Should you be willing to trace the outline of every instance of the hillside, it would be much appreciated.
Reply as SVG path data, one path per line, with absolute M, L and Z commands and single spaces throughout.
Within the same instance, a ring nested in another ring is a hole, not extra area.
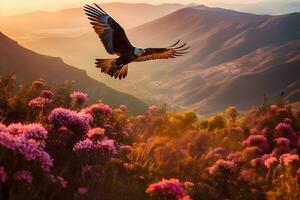
M 89 95 L 91 101 L 96 101 L 101 98 L 103 100 L 110 103 L 112 105 L 116 105 L 125 103 L 133 109 L 133 113 L 138 113 L 142 112 L 146 109 L 146 105 L 142 102 L 134 97 L 124 93 L 119 92 L 108 87 L 104 84 L 89 77 L 84 71 L 68 65 L 63 62 L 61 58 L 57 58 L 38 54 L 30 50 L 24 48 L 17 43 L 6 36 L 2 33 L 0 33 L 0 71 L 1 75 L 16 72 L 19 83 L 27 83 L 41 77 L 45 78 L 50 85 L 62 84 L 66 80 L 75 81 L 74 89 L 86 91 Z

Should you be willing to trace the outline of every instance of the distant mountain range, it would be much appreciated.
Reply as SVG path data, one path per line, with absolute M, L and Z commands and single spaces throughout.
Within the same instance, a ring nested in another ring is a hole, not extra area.
M 93 64 L 95 58 L 108 56 L 86 20 L 87 28 L 80 34 L 72 34 L 62 31 L 60 35 L 23 40 L 22 44 L 40 52 L 61 57 L 69 63 L 87 69 L 90 76 L 103 81 L 113 87 L 130 93 L 150 102 L 165 102 L 173 105 L 192 108 L 202 114 L 206 114 L 219 111 L 232 104 L 238 106 L 239 109 L 247 109 L 252 105 L 259 104 L 264 94 L 273 99 L 282 92 L 285 92 L 287 98 L 292 101 L 300 101 L 300 13 L 296 13 L 277 16 L 249 14 L 221 8 L 213 8 L 205 6 L 180 7 L 176 4 L 172 13 L 145 23 L 136 27 L 130 28 L 127 32 L 134 45 L 143 47 L 168 46 L 179 38 L 188 42 L 191 47 L 189 54 L 176 60 L 158 61 L 130 65 L 129 76 L 126 80 L 119 82 L 100 74 Z M 123 13 L 119 13 L 122 19 L 126 18 Z M 77 28 L 76 22 L 71 28 Z
M 127 94 L 119 92 L 109 87 L 104 84 L 89 77 L 86 72 L 77 68 L 68 65 L 63 62 L 61 58 L 47 56 L 36 53 L 23 47 L 0 32 L 0 74 L 3 75 L 15 72 L 19 83 L 28 83 L 41 77 L 45 78 L 48 84 L 54 86 L 62 83 L 66 80 L 75 81 L 74 89 L 84 91 L 88 93 L 91 102 L 95 102 L 100 99 L 112 105 L 116 105 L 125 104 L 129 106 L 133 114 L 143 113 L 146 109 L 146 105 L 136 98 Z
M 242 12 L 246 12 L 256 14 L 266 14 L 277 15 L 291 13 L 296 12 L 300 12 L 300 1 L 298 0 L 292 0 L 294 1 L 288 0 L 289 1 L 283 0 L 264 0 L 266 1 L 262 1 L 255 3 L 248 4 L 244 3 L 212 3 L 208 5 L 215 6 L 230 9 L 237 10 Z
M 156 64 L 152 63 L 153 66 L 165 66 L 164 68 L 158 67 L 149 79 L 156 83 L 158 92 L 164 95 L 164 99 L 184 106 L 191 107 L 204 114 L 220 110 L 231 104 L 235 105 L 242 109 L 247 109 L 251 105 L 259 104 L 264 93 L 272 99 L 284 91 L 289 99 L 294 101 L 300 98 L 300 72 L 299 68 L 300 60 L 300 13 L 289 14 L 280 16 L 257 15 L 242 13 L 230 10 L 211 8 L 201 6 L 182 9 L 164 17 L 131 30 L 129 35 L 138 42 L 147 46 L 154 43 L 161 43 L 178 38 L 188 41 L 191 46 L 191 51 L 189 55 L 176 62 L 168 62 Z M 142 38 L 147 35 L 147 42 Z M 144 70 L 139 74 L 145 74 Z

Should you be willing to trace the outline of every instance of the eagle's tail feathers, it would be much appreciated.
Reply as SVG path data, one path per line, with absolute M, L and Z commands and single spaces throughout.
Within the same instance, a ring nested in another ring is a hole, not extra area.
M 105 73 L 117 79 L 118 77 L 121 81 L 121 79 L 126 77 L 127 75 L 128 69 L 128 65 L 127 65 L 120 67 L 119 67 L 115 65 L 116 59 L 96 59 L 96 61 L 95 63 L 97 68 L 100 68 L 102 73 Z

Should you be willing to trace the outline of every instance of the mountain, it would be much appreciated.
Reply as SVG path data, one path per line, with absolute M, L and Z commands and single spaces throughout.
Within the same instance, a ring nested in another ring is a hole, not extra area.
M 66 9 L 54 12 L 39 11 L 11 16 L 0 16 L 0 30 L 5 30 L 5 33 L 18 41 L 28 40 L 32 38 L 36 38 L 55 37 L 64 35 L 70 37 L 88 32 L 90 29 L 90 25 L 86 15 L 84 14 L 83 7 L 79 8 L 74 8 Z M 178 4 L 169 4 L 153 5 L 141 3 L 142 4 L 118 3 L 109 3 L 105 4 L 98 4 L 116 20 L 122 24 L 126 28 L 131 28 L 145 23 L 171 13 L 174 11 L 184 7 L 184 5 Z
M 205 7 L 201 6 L 182 9 L 159 19 L 130 30 L 130 36 L 146 46 L 155 43 L 161 44 L 179 38 L 189 42 L 191 49 L 189 55 L 177 60 L 176 63 L 163 61 L 157 64 L 165 67 L 158 67 L 155 73 L 148 75 L 148 82 L 156 83 L 156 87 L 149 87 L 154 91 L 164 95 L 159 97 L 182 106 L 192 107 L 199 112 L 205 114 L 223 109 L 230 104 L 236 105 L 241 109 L 247 109 L 252 104 L 259 104 L 263 95 L 267 94 L 272 99 L 283 91 L 287 92 L 289 99 L 294 101 L 300 98 L 299 88 L 300 72 L 297 67 L 300 63 L 300 13 L 296 13 L 278 16 L 248 14 L 224 9 Z M 143 36 L 147 38 L 147 42 L 143 42 Z
M 160 18 L 127 30 L 127 34 L 134 45 L 141 47 L 153 47 L 168 46 L 178 40 L 187 41 L 191 48 L 188 55 L 174 59 L 130 64 L 129 76 L 121 83 L 102 74 L 94 66 L 94 58 L 108 57 L 96 35 L 89 26 L 89 32 L 69 37 L 65 34 L 57 37 L 42 38 L 25 44 L 34 49 L 38 49 L 51 55 L 61 56 L 69 63 L 76 66 L 80 66 L 88 71 L 89 75 L 108 84 L 112 87 L 132 94 L 148 102 L 165 102 L 177 107 L 189 107 L 201 114 L 206 114 L 219 111 L 232 104 L 237 105 L 240 110 L 246 110 L 252 105 L 259 105 L 264 94 L 273 99 L 283 91 L 288 99 L 293 102 L 300 99 L 299 85 L 300 87 L 299 72 L 295 66 L 299 65 L 300 55 L 300 13 L 295 13 L 275 16 L 267 15 L 258 15 L 234 11 L 222 8 L 213 8 L 200 5 L 181 9 Z
M 73 89 L 82 90 L 88 93 L 90 101 L 96 101 L 100 99 L 113 105 L 128 104 L 133 110 L 133 114 L 141 113 L 146 110 L 146 105 L 136 98 L 127 94 L 119 92 L 110 88 L 104 84 L 89 77 L 85 71 L 75 68 L 64 63 L 61 58 L 47 56 L 36 53 L 23 47 L 0 32 L 0 74 L 7 74 L 15 71 L 20 83 L 28 83 L 41 77 L 45 78 L 48 84 L 53 85 L 61 84 L 66 80 L 76 81 Z
M 267 1 L 262 1 L 254 3 L 249 4 L 243 3 L 219 3 L 221 2 L 215 3 L 211 3 L 208 5 L 213 6 L 221 7 L 223 8 L 237 10 L 243 12 L 247 12 L 257 14 L 267 14 L 276 15 L 292 13 L 296 12 L 300 12 L 300 4 L 299 0 L 295 0 L 291 1 L 291 0 L 287 1 L 283 0 L 265 0 Z

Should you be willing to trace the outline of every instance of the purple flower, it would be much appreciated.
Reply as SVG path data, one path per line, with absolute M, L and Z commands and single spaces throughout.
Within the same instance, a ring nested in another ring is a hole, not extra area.
M 290 141 L 293 148 L 297 147 L 298 141 L 298 135 L 293 129 L 291 125 L 292 124 L 286 123 L 280 123 L 276 126 L 275 130 L 277 137 L 281 137 L 288 138 Z
M 190 198 L 182 183 L 177 179 L 171 178 L 173 179 L 161 179 L 163 180 L 149 185 L 145 192 L 149 194 L 150 195 L 156 195 L 163 198 L 164 199 L 173 199 L 177 200 L 190 199 Z
M 117 153 L 115 143 L 115 141 L 110 139 L 105 139 L 101 141 L 98 145 L 98 147 L 99 147 L 104 150 L 110 152 L 108 153 L 113 154 Z
M 265 136 L 261 135 L 251 135 L 245 140 L 244 140 L 242 144 L 245 146 L 249 147 L 254 146 L 258 147 L 263 150 L 266 151 L 269 149 L 269 144 Z
M 40 124 L 33 123 L 33 124 L 24 125 L 23 128 L 25 136 L 29 139 L 42 140 L 46 140 L 48 136 L 48 133 L 46 129 Z
M 73 102 L 78 105 L 82 105 L 87 102 L 88 98 L 88 95 L 85 93 L 77 91 L 78 92 L 73 92 L 70 96 Z
M 65 126 L 66 127 L 69 129 L 79 128 L 84 133 L 88 132 L 91 128 L 90 123 L 91 123 L 93 118 L 92 117 L 90 114 L 88 114 L 81 112 L 78 113 L 74 111 L 67 109 L 61 108 L 60 108 L 53 109 L 48 118 L 49 120 L 54 126 L 59 127 Z
M 19 181 L 25 181 L 29 183 L 32 183 L 33 177 L 32 178 L 32 173 L 30 171 L 26 170 L 21 170 L 23 171 L 18 171 L 13 175 L 13 179 Z
M 5 168 L 2 166 L 0 166 L 0 182 L 4 183 L 5 182 L 7 178 L 7 174 Z
M 40 140 L 46 140 L 48 135 L 48 133 L 46 129 L 40 124 L 35 123 L 31 124 L 23 125 L 20 123 L 16 124 L 10 124 L 7 128 L 3 128 L 3 130 L 8 132 L 12 135 L 18 136 L 23 135 L 27 138 L 29 139 Z
M 40 109 L 44 107 L 44 106 L 49 104 L 53 101 L 47 98 L 41 97 L 37 97 L 37 98 L 30 100 L 29 104 L 28 105 L 29 107 L 34 108 L 40 108 Z
M 95 147 L 95 146 L 93 142 L 89 139 L 84 139 L 86 140 L 80 141 L 74 145 L 73 150 L 74 151 L 90 151 L 96 148 Z
M 236 166 L 234 162 L 230 161 L 226 161 L 221 159 L 217 161 L 216 162 L 213 166 L 208 168 L 209 174 L 214 176 L 218 175 L 229 174 L 235 171 L 236 170 Z
M 79 195 L 80 194 L 84 194 L 88 192 L 88 188 L 86 187 L 79 187 L 78 190 Z
M 52 99 L 54 95 L 54 93 L 52 91 L 48 90 L 44 90 L 42 91 L 40 96 L 47 99 Z
M 286 153 L 290 152 L 290 145 L 291 145 L 289 140 L 286 138 L 285 138 L 279 137 L 281 138 L 277 138 L 273 140 L 276 144 L 275 148 L 273 150 L 273 154 L 280 155 L 284 153 Z
M 53 161 L 49 154 L 44 150 L 44 146 L 39 143 L 35 140 L 33 139 L 29 139 L 23 134 L 16 135 L 10 134 L 7 129 L 7 131 L 4 131 L 0 132 L 0 146 L 19 152 L 24 158 L 26 160 L 35 160 L 39 162 L 40 162 L 42 170 L 49 171 L 53 164 Z

